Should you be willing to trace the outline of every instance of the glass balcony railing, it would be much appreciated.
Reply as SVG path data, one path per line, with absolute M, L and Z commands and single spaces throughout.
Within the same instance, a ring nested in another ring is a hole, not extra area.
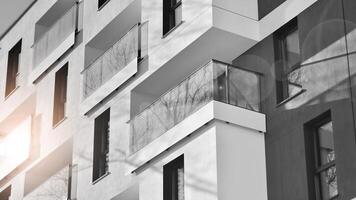
M 47 179 L 47 180 L 37 187 L 23 198 L 25 200 L 47 200 L 51 199 L 62 200 L 66 200 L 70 199 L 70 192 L 69 188 L 70 184 L 69 170 L 70 170 L 69 166 L 66 166 L 55 174 Z
M 84 77 L 84 89 L 83 93 L 85 98 L 89 96 L 95 91 L 102 85 L 120 71 L 127 65 L 136 58 L 144 58 L 147 54 L 148 41 L 147 37 L 148 35 L 147 33 L 148 23 L 146 22 L 142 24 L 137 24 L 127 33 L 109 49 L 99 57 L 83 71 Z
M 211 61 L 186 79 L 177 86 L 170 90 L 136 116 L 132 118 L 130 122 L 131 128 L 130 149 L 131 153 L 138 151 L 173 127 L 197 110 L 211 101 L 214 100 L 255 111 L 260 111 L 260 78 L 259 74 L 216 61 Z
M 33 67 L 35 68 L 48 56 L 67 38 L 70 34 L 74 32 L 76 28 L 77 12 L 77 6 L 76 4 L 72 7 L 60 18 L 40 37 L 40 39 L 35 42 L 34 47 L 34 63 Z

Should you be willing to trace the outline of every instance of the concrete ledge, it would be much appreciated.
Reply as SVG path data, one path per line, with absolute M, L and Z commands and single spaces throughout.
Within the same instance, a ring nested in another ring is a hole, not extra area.
M 171 147 L 173 145 L 189 135 L 203 126 L 207 123 L 215 119 L 231 123 L 244 128 L 251 129 L 255 131 L 264 132 L 266 131 L 265 116 L 264 114 L 252 111 L 216 101 L 212 101 L 207 104 L 194 113 L 189 116 L 181 122 L 153 141 L 140 150 L 135 153 L 128 158 L 128 163 L 132 164 L 128 169 L 127 174 L 131 173 L 148 162 L 152 159 Z
M 93 93 L 85 99 L 83 101 L 81 104 L 80 113 L 81 115 L 85 115 L 88 111 L 98 104 L 106 97 L 121 85 L 129 79 L 135 74 L 137 73 L 138 69 L 138 63 L 137 58 L 133 60 L 120 71 L 116 74 L 109 80 L 102 85 Z

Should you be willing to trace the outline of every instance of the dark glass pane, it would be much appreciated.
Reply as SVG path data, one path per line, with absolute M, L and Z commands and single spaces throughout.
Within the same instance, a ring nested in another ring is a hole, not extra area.
M 285 64 L 285 72 L 287 73 L 291 71 L 292 67 L 296 65 L 300 60 L 300 53 L 299 40 L 298 29 L 296 29 L 287 35 L 284 42 L 285 42 L 285 46 L 284 59 L 286 63 Z
M 320 183 L 322 199 L 325 200 L 329 200 L 338 195 L 337 175 L 336 172 L 336 166 L 333 166 L 320 173 Z
M 53 126 L 57 125 L 60 121 L 64 119 L 65 115 L 65 108 L 67 96 L 67 82 L 68 64 L 65 64 L 61 69 L 56 72 L 55 77 L 54 99 L 53 110 Z
M 323 165 L 331 162 L 335 160 L 334 144 L 333 133 L 333 127 L 332 122 L 329 122 L 323 125 L 318 128 L 318 137 L 319 161 L 319 165 Z
M 10 94 L 16 89 L 18 82 L 17 83 L 17 78 L 19 66 L 22 43 L 22 40 L 21 40 L 9 51 L 8 55 L 7 72 L 6 80 L 5 97 L 6 97 Z
M 94 136 L 93 169 L 93 181 L 97 180 L 99 178 L 104 175 L 108 172 L 108 164 L 109 142 L 109 132 L 110 126 L 109 128 L 110 120 L 110 109 L 108 109 L 105 111 L 99 116 L 95 119 L 94 132 Z
M 226 92 L 227 88 L 226 83 L 227 82 L 226 77 L 227 79 L 226 74 L 227 67 L 225 64 L 215 63 L 214 64 L 213 80 L 214 88 L 214 100 L 215 100 L 227 103 L 227 96 Z
M 164 174 L 164 200 L 184 200 L 184 159 L 183 155 L 182 155 L 164 166 L 163 168 Z

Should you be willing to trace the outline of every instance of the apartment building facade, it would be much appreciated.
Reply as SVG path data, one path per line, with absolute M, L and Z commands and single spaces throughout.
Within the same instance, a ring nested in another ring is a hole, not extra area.
M 17 12 L 8 12 L 9 18 L 15 18 L 2 33 L 0 43 L 0 200 L 184 200 L 232 200 L 241 199 L 264 200 L 299 200 L 352 199 L 356 197 L 356 130 L 354 73 L 356 72 L 355 55 L 356 2 L 351 0 L 89 0 L 28 0 Z M 11 9 L 11 2 L 0 9 Z M 20 6 L 15 0 L 13 5 Z

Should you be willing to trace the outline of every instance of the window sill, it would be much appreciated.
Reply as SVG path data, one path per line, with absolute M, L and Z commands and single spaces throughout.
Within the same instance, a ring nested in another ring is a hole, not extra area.
M 98 10 L 98 12 L 110 2 L 110 0 L 107 0 L 106 2 L 99 7 L 98 8 L 97 12 Z
M 63 123 L 67 118 L 66 116 L 63 118 L 55 124 L 53 125 L 52 126 L 53 129 L 55 129 Z
M 112 173 L 109 172 L 107 172 L 100 177 L 92 182 L 92 185 L 94 185 L 99 182 L 106 177 Z
M 9 94 L 5 96 L 5 101 L 11 97 L 9 96 L 13 96 L 11 95 L 16 92 L 20 87 L 21 86 L 16 86 Z
M 166 33 L 163 35 L 161 39 L 164 39 L 165 38 L 171 33 L 184 23 L 183 19 L 181 22 L 172 28 Z
M 305 90 L 307 89 L 300 89 L 302 90 L 292 96 L 289 97 L 278 103 L 277 104 L 276 108 L 277 106 L 277 108 L 285 104 L 298 96 L 307 91 Z

